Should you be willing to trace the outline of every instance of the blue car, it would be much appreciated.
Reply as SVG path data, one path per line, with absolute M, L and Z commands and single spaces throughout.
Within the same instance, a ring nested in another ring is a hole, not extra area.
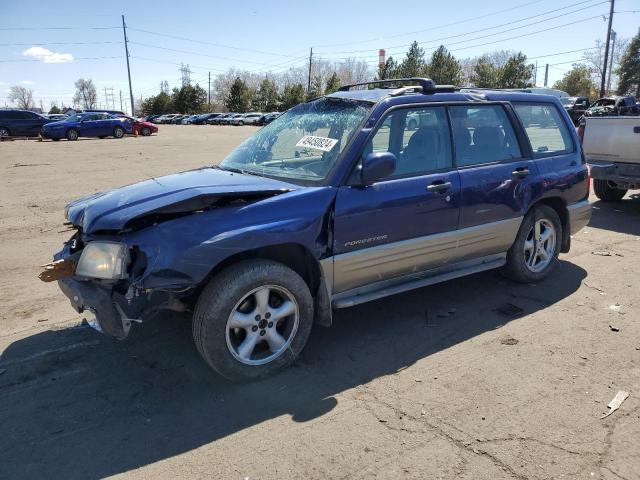
M 296 106 L 253 135 L 216 166 L 156 178 L 71 202 L 64 213 L 76 232 L 41 274 L 43 281 L 56 281 L 77 312 L 95 312 L 98 330 L 121 340 L 127 336 L 133 322 L 149 321 L 158 310 L 193 312 L 193 338 L 203 359 L 220 374 L 234 381 L 250 380 L 269 375 L 290 364 L 303 349 L 313 325 L 331 326 L 333 311 L 481 271 L 500 268 L 516 282 L 539 283 L 553 271 L 560 253 L 569 251 L 572 236 L 590 220 L 588 171 L 572 122 L 559 100 L 553 96 L 505 91 L 465 91 L 424 79 L 399 79 L 343 88 L 339 91 Z M 545 126 L 535 123 L 543 115 Z
M 123 138 L 125 134 L 132 132 L 132 124 L 129 119 L 111 114 L 90 112 L 91 113 L 78 113 L 70 116 L 64 120 L 45 124 L 42 128 L 42 136 L 56 141 L 65 138 L 70 141 L 74 141 L 81 137 L 95 137 L 104 138 L 108 136 L 112 136 L 116 138 Z

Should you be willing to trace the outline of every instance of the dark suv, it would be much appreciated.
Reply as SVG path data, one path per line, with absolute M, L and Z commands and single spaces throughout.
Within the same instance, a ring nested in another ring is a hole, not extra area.
M 46 118 L 36 113 L 27 110 L 9 109 L 2 109 L 0 112 L 0 137 L 19 136 L 37 136 L 41 131 L 43 125 L 55 120 Z
M 578 126 L 580 118 L 584 115 L 585 111 L 589 108 L 590 105 L 588 97 L 560 97 L 560 100 L 573 122 L 575 126 Z
M 100 330 L 119 339 L 126 337 L 133 322 L 145 321 L 159 310 L 192 311 L 194 341 L 203 358 L 220 374 L 234 380 L 254 379 L 271 373 L 291 363 L 305 345 L 313 324 L 332 325 L 332 309 L 339 309 L 496 267 L 518 282 L 540 282 L 556 267 L 558 254 L 569 250 L 571 238 L 590 218 L 588 175 L 578 138 L 561 103 L 553 96 L 499 91 L 461 91 L 453 87 L 438 87 L 428 78 L 377 81 L 383 88 L 360 89 L 361 85 L 341 87 L 340 91 L 296 106 L 247 139 L 219 165 L 153 179 L 78 200 L 66 206 L 66 218 L 77 230 L 40 277 L 46 281 L 56 280 L 77 311 L 92 310 Z M 408 126 L 407 117 L 416 121 L 415 129 Z M 544 128 L 535 120 L 545 118 Z

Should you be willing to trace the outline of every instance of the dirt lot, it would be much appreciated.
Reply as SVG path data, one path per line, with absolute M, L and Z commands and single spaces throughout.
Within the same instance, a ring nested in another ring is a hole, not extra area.
M 113 475 L 140 478 L 284 479 L 289 478 L 541 479 L 545 478 L 638 479 L 640 475 L 640 200 L 629 196 L 617 206 L 595 200 L 592 223 L 573 239 L 573 247 L 549 281 L 535 285 L 513 285 L 495 272 L 484 273 L 338 312 L 332 329 L 315 328 L 305 352 L 295 366 L 275 378 L 249 385 L 231 385 L 210 372 L 193 348 L 188 318 L 167 315 L 137 328 L 126 342 L 113 341 L 80 324 L 82 316 L 76 315 L 56 286 L 37 281 L 38 269 L 69 235 L 62 227 L 64 203 L 79 196 L 139 180 L 217 162 L 254 129 L 250 127 L 164 126 L 157 137 L 53 142 L 17 141 L 0 144 L 0 244 L 3 250 L 0 283 L 0 478 L 99 478 Z M 606 419 L 599 419 L 618 390 L 632 392 L 620 409 Z

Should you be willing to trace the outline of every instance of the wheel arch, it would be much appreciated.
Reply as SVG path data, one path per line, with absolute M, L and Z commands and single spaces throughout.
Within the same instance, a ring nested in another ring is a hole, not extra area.
M 307 247 L 297 243 L 284 243 L 265 246 L 236 253 L 219 262 L 209 273 L 202 283 L 197 292 L 198 297 L 206 284 L 221 271 L 241 261 L 256 259 L 272 260 L 280 263 L 290 268 L 303 278 L 309 289 L 314 300 L 314 322 L 323 326 L 332 326 L 332 315 L 329 295 L 320 263 Z
M 561 252 L 566 253 L 570 250 L 571 236 L 569 225 L 569 215 L 566 202 L 560 197 L 555 196 L 553 197 L 547 197 L 539 199 L 531 205 L 527 213 L 539 205 L 546 205 L 555 210 L 560 219 L 562 228 Z

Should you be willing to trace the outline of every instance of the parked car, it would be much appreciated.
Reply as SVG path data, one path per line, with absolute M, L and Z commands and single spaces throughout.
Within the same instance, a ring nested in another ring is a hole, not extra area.
M 241 144 L 220 165 L 157 178 L 74 201 L 66 207 L 66 218 L 76 231 L 41 276 L 45 280 L 56 280 L 78 313 L 90 308 L 102 332 L 123 340 L 134 322 L 147 321 L 158 310 L 193 311 L 193 334 L 196 345 L 207 364 L 231 380 L 250 380 L 271 374 L 291 363 L 304 347 L 313 324 L 332 325 L 332 311 L 493 268 L 503 268 L 506 275 L 524 284 L 539 283 L 558 265 L 558 253 L 569 251 L 572 236 L 590 220 L 588 170 L 571 120 L 556 96 L 501 91 L 469 95 L 451 87 L 438 87 L 429 79 L 384 80 L 384 84 L 410 83 L 412 87 L 350 90 L 352 86 L 294 107 Z M 522 114 L 533 108 L 545 108 L 554 125 L 543 128 L 522 121 Z M 430 120 L 414 131 L 408 130 L 406 117 L 417 112 Z
M 640 108 L 638 108 L 636 98 L 632 96 L 613 96 L 599 99 L 595 102 L 585 111 L 584 115 L 589 117 L 598 116 L 634 115 L 640 115 Z
M 154 124 L 150 122 L 145 120 L 144 118 L 138 119 L 125 115 L 119 115 L 119 116 L 127 119 L 131 122 L 132 128 L 131 133 L 135 135 L 149 136 L 154 133 L 158 133 L 158 127 Z
M 188 115 L 184 117 L 180 120 L 180 124 L 184 125 L 188 125 L 192 124 L 193 120 L 199 116 L 200 115 L 195 114 L 193 115 Z
M 58 121 L 66 119 L 69 116 L 65 114 L 43 114 L 44 117 L 52 121 Z
M 269 124 L 279 116 L 282 114 L 278 112 L 272 112 L 270 113 L 264 114 L 260 119 L 258 123 L 258 125 L 263 126 Z
M 177 125 L 181 124 L 182 120 L 188 117 L 188 115 L 186 115 L 180 114 L 182 115 L 178 115 L 172 118 L 170 121 L 171 124 L 175 124 Z
M 213 125 L 221 125 L 223 120 L 227 119 L 231 116 L 236 114 L 233 113 L 223 113 L 206 121 L 208 122 L 206 123 Z
M 221 115 L 220 113 L 208 113 L 206 114 L 201 115 L 192 123 L 199 125 L 207 124 L 209 120 L 213 119 Z
M 219 123 L 217 124 L 222 125 L 231 125 L 231 122 L 235 119 L 243 115 L 245 115 L 241 113 L 232 113 L 227 116 L 227 117 L 220 119 Z
M 179 114 L 166 114 L 157 119 L 158 122 L 162 124 L 169 124 L 177 117 L 181 115 Z
M 584 114 L 590 105 L 588 97 L 565 97 L 559 98 L 562 104 L 576 126 L 579 124 L 579 120 Z
M 43 126 L 48 123 L 54 121 L 41 115 L 27 110 L 9 109 L 0 109 L 0 137 L 19 136 L 24 136 L 31 137 L 38 136 Z
M 66 120 L 48 123 L 42 127 L 42 136 L 56 141 L 65 138 L 70 141 L 74 141 L 81 137 L 95 137 L 104 138 L 111 135 L 115 138 L 123 138 L 126 133 L 132 133 L 132 122 L 128 119 L 124 117 L 105 113 L 80 113 L 69 116 Z
M 618 116 L 611 117 L 584 117 L 581 121 L 578 133 L 582 141 L 585 156 L 590 167 L 590 171 L 594 184 L 594 192 L 599 199 L 613 202 L 620 201 L 628 191 L 640 189 L 640 117 Z
M 234 118 L 231 123 L 236 126 L 251 125 L 258 125 L 259 121 L 263 114 L 258 112 L 250 112 L 252 113 L 247 113 L 240 117 Z

